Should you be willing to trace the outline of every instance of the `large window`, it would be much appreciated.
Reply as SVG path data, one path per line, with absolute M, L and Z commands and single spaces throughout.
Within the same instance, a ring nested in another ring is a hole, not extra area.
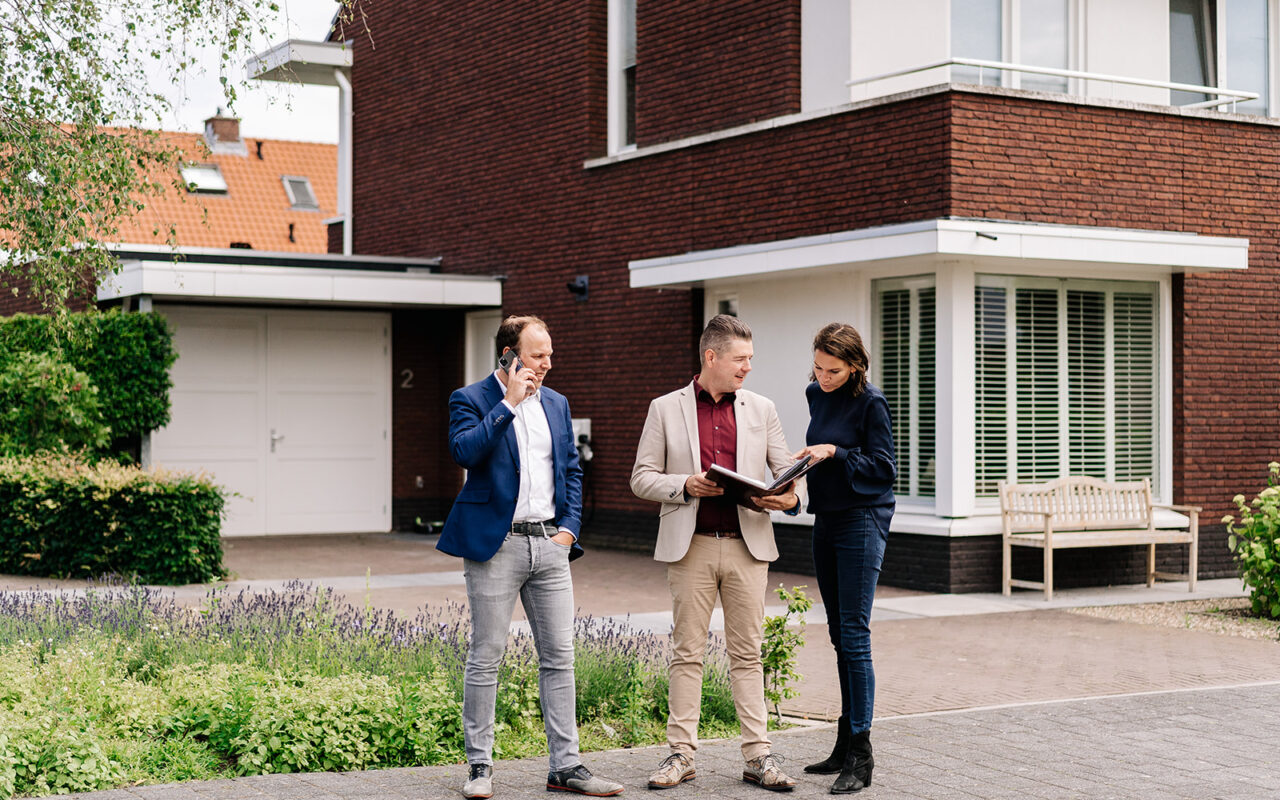
M 975 470 L 977 498 L 996 497 L 998 480 L 1039 481 L 1067 475 L 1087 475 L 1109 480 L 1134 480 L 1147 477 L 1158 483 L 1158 354 L 1157 285 L 1137 282 L 1067 280 L 980 275 L 975 286 Z
M 998 61 L 1003 61 L 1002 0 L 951 0 L 951 45 L 953 57 Z M 957 82 L 1000 85 L 1000 73 L 995 70 L 979 70 L 974 67 L 958 67 L 953 68 L 952 78 Z
M 1268 0 L 1170 0 L 1170 80 L 1177 82 L 1254 92 L 1260 94 L 1257 100 L 1237 103 L 1235 111 L 1267 116 L 1269 105 L 1269 85 Z M 1175 105 L 1198 103 L 1212 98 L 1201 93 L 1173 91 L 1170 100 Z
M 1071 0 L 951 0 L 951 49 L 953 57 L 1007 62 L 1024 65 L 1065 69 L 1070 67 Z M 1063 77 L 1012 72 L 1003 73 L 985 68 L 981 73 L 982 83 L 1051 92 L 1067 92 L 1069 82 Z M 961 82 L 979 82 L 979 70 L 971 67 L 954 67 L 953 78 Z M 1011 40 L 1005 41 L 1006 15 L 1011 21 Z
M 933 498 L 936 493 L 936 290 L 933 276 L 875 281 L 875 323 L 877 352 L 871 354 L 873 381 L 884 393 L 891 409 L 898 476 L 893 491 L 902 498 Z

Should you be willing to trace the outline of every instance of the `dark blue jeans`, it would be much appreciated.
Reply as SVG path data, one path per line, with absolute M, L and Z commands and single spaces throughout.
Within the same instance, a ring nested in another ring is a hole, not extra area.
M 816 514 L 813 532 L 813 553 L 817 582 L 826 611 L 830 637 L 837 655 L 837 674 L 840 680 L 842 717 L 847 718 L 853 734 L 870 729 L 873 716 L 875 681 L 871 655 L 870 620 L 875 590 L 881 569 L 893 506 L 879 506 Z

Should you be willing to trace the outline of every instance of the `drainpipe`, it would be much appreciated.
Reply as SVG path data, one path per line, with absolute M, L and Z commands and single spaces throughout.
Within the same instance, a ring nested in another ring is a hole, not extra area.
M 353 229 L 352 198 L 352 85 L 342 69 L 335 68 L 334 77 L 339 89 L 338 195 L 338 213 L 343 219 L 343 255 L 352 255 Z
M 139 456 L 140 467 L 145 470 L 149 470 L 152 466 L 152 436 L 151 431 L 141 433 Z M 153 308 L 151 295 L 143 294 L 138 296 L 138 313 L 151 313 Z

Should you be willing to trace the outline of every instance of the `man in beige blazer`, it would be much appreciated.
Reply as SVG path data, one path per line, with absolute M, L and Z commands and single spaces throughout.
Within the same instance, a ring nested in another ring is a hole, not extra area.
M 700 340 L 701 370 L 691 384 L 652 401 L 640 440 L 631 480 L 632 491 L 640 498 L 661 502 L 655 559 L 668 564 L 668 584 L 674 600 L 668 732 L 670 752 L 647 783 L 651 789 L 671 788 L 694 778 L 704 656 L 712 613 L 718 593 L 724 612 L 724 632 L 730 663 L 731 686 L 742 734 L 743 780 L 774 790 L 791 790 L 796 782 L 782 772 L 768 738 L 761 649 L 768 563 L 778 557 L 769 510 L 797 512 L 801 506 L 794 486 L 782 495 L 754 499 L 757 509 L 736 505 L 705 473 L 713 463 L 766 482 L 793 463 L 775 407 L 770 400 L 741 388 L 754 356 L 749 326 L 733 316 L 717 315 L 707 325 Z

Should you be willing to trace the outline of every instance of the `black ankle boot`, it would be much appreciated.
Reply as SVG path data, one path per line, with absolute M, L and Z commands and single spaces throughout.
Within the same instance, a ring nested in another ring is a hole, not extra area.
M 851 737 L 848 717 L 842 715 L 839 720 L 836 742 L 833 751 L 827 759 L 804 767 L 805 773 L 818 774 L 834 774 L 841 771 L 845 758 L 849 751 Z
M 853 793 L 870 786 L 874 764 L 868 730 L 851 736 L 849 751 L 844 761 L 839 775 L 829 790 L 831 794 Z

